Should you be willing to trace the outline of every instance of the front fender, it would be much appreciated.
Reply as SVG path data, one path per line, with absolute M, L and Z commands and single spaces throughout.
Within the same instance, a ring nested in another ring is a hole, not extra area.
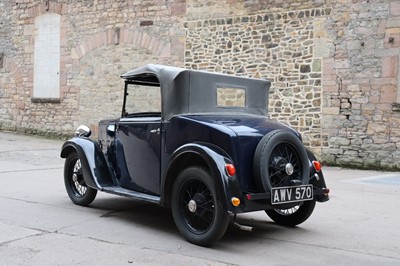
M 83 175 L 86 185 L 92 188 L 100 190 L 106 186 L 110 186 L 113 182 L 113 174 L 108 165 L 105 158 L 103 153 L 100 148 L 96 142 L 88 138 L 84 137 L 74 137 L 63 144 L 61 152 L 61 157 L 64 158 L 68 157 L 72 152 L 77 152 L 82 164 Z
M 240 198 L 242 203 L 244 201 L 239 182 L 236 176 L 230 176 L 226 173 L 225 166 L 227 163 L 233 164 L 232 159 L 222 150 L 217 147 L 201 143 L 193 143 L 189 144 L 186 144 L 177 149 L 172 155 L 167 166 L 161 182 L 161 187 L 164 188 L 163 195 L 163 201 L 169 202 L 169 194 L 172 190 L 172 187 L 175 180 L 180 171 L 189 166 L 201 163 L 201 164 L 206 165 L 212 176 L 219 192 L 217 196 L 218 199 L 227 210 L 235 213 L 240 212 L 243 206 L 234 207 L 230 202 L 232 197 Z M 198 158 L 194 161 L 192 159 L 194 158 Z

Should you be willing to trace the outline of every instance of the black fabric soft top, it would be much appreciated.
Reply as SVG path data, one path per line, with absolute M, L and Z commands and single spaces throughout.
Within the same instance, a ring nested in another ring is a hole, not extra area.
M 149 64 L 142 67 L 129 71 L 121 76 L 127 83 L 154 86 L 160 86 L 162 99 L 162 120 L 168 120 L 175 115 L 180 114 L 211 113 L 243 113 L 266 116 L 268 107 L 268 96 L 271 83 L 266 80 L 235 76 L 223 74 L 159 65 Z M 236 88 L 245 90 L 245 107 L 221 107 L 217 105 L 217 88 Z

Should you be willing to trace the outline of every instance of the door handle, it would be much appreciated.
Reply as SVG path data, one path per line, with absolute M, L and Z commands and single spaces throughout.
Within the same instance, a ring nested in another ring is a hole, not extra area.
M 150 129 L 150 133 L 155 133 L 160 134 L 160 128 L 155 129 L 151 130 Z

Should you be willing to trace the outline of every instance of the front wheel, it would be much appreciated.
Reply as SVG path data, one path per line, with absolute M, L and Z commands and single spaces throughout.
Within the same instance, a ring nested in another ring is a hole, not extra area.
M 95 199 L 97 192 L 95 189 L 88 187 L 84 181 L 81 161 L 79 157 L 76 152 L 72 152 L 66 159 L 64 169 L 64 182 L 67 193 L 72 202 L 78 205 L 85 206 L 89 205 Z
M 208 171 L 199 167 L 191 167 L 182 171 L 177 178 L 174 184 L 172 193 L 171 204 L 173 217 L 176 225 L 181 234 L 191 243 L 203 246 L 209 246 L 221 238 L 226 231 L 229 221 L 229 215 L 217 199 L 216 187 Z
M 293 207 L 286 209 L 273 209 L 265 211 L 268 216 L 274 221 L 278 224 L 286 226 L 295 226 L 302 223 L 308 219 L 311 215 L 315 207 L 316 203 L 313 199 L 312 201 L 306 201 L 301 205 L 297 205 Z

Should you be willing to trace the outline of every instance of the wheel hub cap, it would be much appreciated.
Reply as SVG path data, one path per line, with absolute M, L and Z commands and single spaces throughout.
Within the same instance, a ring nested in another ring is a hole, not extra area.
M 76 173 L 73 173 L 73 174 L 72 178 L 73 182 L 77 182 L 78 181 L 78 177 Z
M 287 175 L 289 175 L 289 176 L 293 174 L 294 170 L 294 168 L 292 164 L 291 163 L 287 163 L 285 166 L 285 170 Z
M 190 200 L 187 206 L 188 206 L 189 211 L 193 213 L 196 212 L 197 208 L 197 204 L 195 200 Z

